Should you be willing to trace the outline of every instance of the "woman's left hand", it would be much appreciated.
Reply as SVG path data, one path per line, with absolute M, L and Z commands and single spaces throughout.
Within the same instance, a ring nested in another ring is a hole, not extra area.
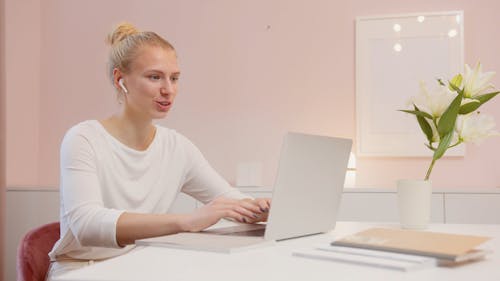
M 244 202 L 245 201 L 256 206 L 260 209 L 261 213 L 256 215 L 252 220 L 248 221 L 248 223 L 265 222 L 267 221 L 271 203 L 271 199 L 269 198 L 258 198 L 254 199 L 244 199 Z

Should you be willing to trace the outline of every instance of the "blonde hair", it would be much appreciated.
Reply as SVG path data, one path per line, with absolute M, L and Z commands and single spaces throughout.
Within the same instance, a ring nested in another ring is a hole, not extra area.
M 175 51 L 174 47 L 166 40 L 154 32 L 148 31 L 140 31 L 131 24 L 126 22 L 124 22 L 117 25 L 111 33 L 109 33 L 106 39 L 106 43 L 111 47 L 110 49 L 108 65 L 108 74 L 112 82 L 113 80 L 113 70 L 117 68 L 126 74 L 129 70 L 130 64 L 135 58 L 140 48 L 144 46 L 154 46 L 161 47 L 167 50 Z

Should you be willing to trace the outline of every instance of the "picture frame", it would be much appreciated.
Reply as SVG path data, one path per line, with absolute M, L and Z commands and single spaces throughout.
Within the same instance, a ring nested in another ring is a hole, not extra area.
M 438 86 L 437 79 L 449 80 L 457 73 L 462 73 L 464 64 L 463 11 L 451 11 L 447 12 L 423 13 L 361 17 L 356 17 L 356 104 L 357 156 L 418 157 L 432 156 L 433 152 L 425 146 L 426 139 L 413 115 L 397 111 L 411 108 L 410 98 L 419 94 L 421 80 L 430 90 Z M 465 146 L 461 145 L 447 150 L 447 156 L 465 156 Z

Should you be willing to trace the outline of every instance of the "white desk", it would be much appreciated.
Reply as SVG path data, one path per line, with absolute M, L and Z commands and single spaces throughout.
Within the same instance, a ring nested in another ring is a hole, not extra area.
M 402 272 L 385 269 L 335 262 L 309 259 L 292 256 L 292 251 L 297 249 L 310 247 L 319 243 L 328 243 L 336 237 L 340 237 L 374 226 L 392 227 L 397 228 L 396 224 L 385 224 L 342 222 L 338 222 L 335 230 L 330 233 L 279 242 L 274 246 L 259 248 L 239 253 L 227 254 L 172 249 L 157 247 L 145 247 L 137 248 L 128 254 L 105 261 L 61 276 L 57 281 L 108 280 L 131 280 L 221 280 L 239 281 L 274 280 L 333 280 L 337 281 L 344 280 L 449 280 L 457 281 L 464 280 L 500 280 L 500 225 L 473 225 L 439 224 L 431 225 L 427 230 L 452 233 L 486 235 L 494 238 L 480 246 L 494 251 L 486 260 L 453 268 L 432 267 L 408 272 Z

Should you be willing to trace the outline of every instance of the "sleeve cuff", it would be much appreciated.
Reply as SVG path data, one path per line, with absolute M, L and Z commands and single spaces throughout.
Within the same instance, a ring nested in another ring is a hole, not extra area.
M 104 241 L 109 241 L 111 242 L 113 247 L 119 248 L 123 248 L 118 244 L 116 237 L 116 234 L 117 222 L 119 218 L 125 211 L 126 210 L 122 210 L 110 209 L 102 219 L 101 235 L 103 235 L 100 237 L 106 237 Z

